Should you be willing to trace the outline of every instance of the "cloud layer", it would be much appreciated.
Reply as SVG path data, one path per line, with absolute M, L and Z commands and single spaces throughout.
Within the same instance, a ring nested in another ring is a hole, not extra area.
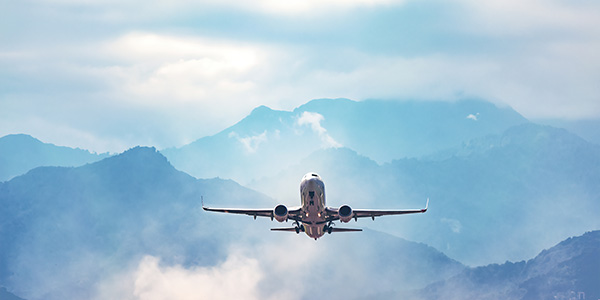
M 0 75 L 0 135 L 19 132 L 30 133 L 46 141 L 98 151 L 119 151 L 134 145 L 179 146 L 203 136 L 213 134 L 234 123 L 259 105 L 289 110 L 313 98 L 328 97 L 450 100 L 472 96 L 510 105 L 529 118 L 557 118 L 580 119 L 600 117 L 599 85 L 600 71 L 600 4 L 594 2 L 526 1 L 394 1 L 390 0 L 322 1 L 260 1 L 251 4 L 237 1 L 174 1 L 157 5 L 141 2 L 47 0 L 43 1 L 7 3 L 0 16 Z
M 158 257 L 150 256 L 145 256 L 134 270 L 121 274 L 110 280 L 101 284 L 95 299 L 125 299 L 148 300 L 171 299 L 261 299 L 259 296 L 258 283 L 262 278 L 263 274 L 256 260 L 239 255 L 232 254 L 220 265 L 209 267 L 194 267 L 186 268 L 180 265 L 163 265 Z

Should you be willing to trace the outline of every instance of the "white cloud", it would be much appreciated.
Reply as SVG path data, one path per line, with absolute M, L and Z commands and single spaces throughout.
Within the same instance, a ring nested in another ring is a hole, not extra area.
M 406 1 L 394 0 L 290 0 L 286 1 L 270 0 L 253 1 L 251 5 L 244 5 L 243 9 L 253 10 L 264 13 L 280 15 L 301 15 L 306 16 L 309 14 L 321 14 L 327 12 L 331 13 L 337 10 L 351 9 L 358 7 L 367 7 L 381 5 L 387 5 L 401 3 Z M 240 8 L 239 1 L 233 1 Z
M 470 114 L 465 118 L 470 119 L 476 121 L 478 120 L 479 113 L 475 113 L 477 114 Z
M 513 35 L 521 36 L 533 33 L 548 32 L 556 30 L 575 30 L 581 34 L 587 32 L 599 33 L 600 20 L 598 16 L 600 5 L 594 1 L 582 1 L 576 2 L 549 0 L 529 0 L 525 1 L 513 0 L 490 0 L 486 1 L 468 0 L 456 0 L 455 2 L 462 5 L 466 11 L 463 20 L 467 24 L 478 24 L 463 29 L 489 35 L 498 35 L 502 36 Z
M 122 91 L 146 102 L 168 103 L 174 101 L 225 101 L 239 97 L 252 90 L 254 86 L 253 77 L 256 68 L 263 63 L 268 51 L 266 47 L 261 48 L 242 43 L 228 42 L 191 36 L 162 35 L 145 32 L 134 32 L 122 36 L 115 40 L 106 43 L 100 48 L 104 53 L 115 60 L 127 72 L 120 72 L 124 82 L 120 87 Z
M 263 133 L 253 136 L 240 137 L 236 132 L 230 132 L 228 136 L 230 138 L 234 138 L 241 143 L 246 151 L 251 154 L 256 152 L 261 144 L 268 141 L 267 133 L 266 129 Z
M 207 267 L 194 267 L 186 268 L 180 265 L 169 266 L 162 263 L 159 258 L 152 256 L 146 256 L 140 261 L 135 270 L 118 275 L 111 279 L 101 283 L 98 287 L 96 299 L 129 299 L 133 300 L 194 299 L 261 299 L 258 284 L 263 278 L 264 274 L 256 259 L 248 258 L 241 255 L 231 254 L 226 261 L 217 266 Z
M 244 43 L 204 38 L 197 36 L 186 36 L 163 34 L 158 34 L 150 32 L 131 32 L 108 42 L 104 44 L 102 50 L 115 57 L 124 59 L 126 62 L 169 61 L 175 59 L 207 58 L 223 64 L 226 68 L 242 69 L 246 69 L 256 63 L 258 49 Z
M 246 242 L 230 247 L 226 261 L 213 266 L 192 266 L 188 267 L 177 264 L 170 264 L 163 262 L 158 257 L 147 255 L 129 269 L 111 276 L 98 283 L 94 299 L 154 300 L 165 299 L 265 299 L 302 299 L 305 292 L 310 290 L 306 280 L 312 278 L 311 273 L 299 272 L 294 276 L 290 276 L 290 270 L 299 270 L 303 267 L 316 267 L 317 262 L 313 260 L 322 247 L 313 242 L 309 243 L 295 235 L 283 234 L 270 242 L 262 243 L 256 247 L 247 247 Z
M 321 114 L 310 112 L 305 111 L 297 120 L 297 125 L 302 126 L 307 125 L 311 127 L 312 131 L 318 134 L 321 139 L 323 147 L 328 148 L 332 148 L 330 147 L 336 148 L 343 147 L 340 143 L 336 141 L 328 134 L 326 129 L 321 126 L 321 121 L 325 119 Z
M 600 17 L 600 4 L 593 1 L 574 2 L 529 0 L 489 1 L 457 0 L 446 3 L 448 14 L 440 14 L 440 23 L 451 24 L 442 31 L 429 23 L 422 35 L 424 43 L 417 53 L 405 54 L 402 49 L 373 49 L 369 43 L 371 38 L 386 40 L 395 38 L 384 31 L 375 35 L 357 32 L 355 39 L 338 38 L 349 28 L 379 28 L 382 24 L 367 23 L 378 19 L 390 28 L 399 24 L 378 17 L 389 4 L 401 13 L 404 1 L 368 0 L 292 1 L 281 7 L 279 1 L 176 1 L 172 3 L 136 5 L 136 1 L 120 4 L 114 1 L 45 0 L 26 7 L 16 2 L 10 4 L 11 22 L 29 21 L 3 37 L 0 49 L 0 112 L 4 112 L 0 134 L 26 132 L 64 145 L 85 147 L 98 152 L 123 150 L 137 144 L 153 144 L 159 147 L 173 147 L 215 133 L 238 121 L 259 105 L 289 110 L 313 98 L 343 97 L 359 100 L 370 98 L 451 100 L 472 96 L 510 105 L 528 118 L 597 118 L 600 114 L 600 86 L 596 83 L 600 75 Z M 266 13 L 265 23 L 251 29 L 220 25 L 210 21 L 195 23 L 190 21 L 197 15 L 215 8 L 231 7 L 246 22 Z M 328 25 L 302 28 L 302 38 L 297 32 L 301 29 L 290 15 L 317 18 L 315 23 Z M 160 24 L 179 16 L 185 8 L 185 19 L 168 29 Z M 343 16 L 355 21 L 346 27 L 332 24 Z M 335 10 L 337 17 L 318 19 L 319 12 Z M 40 126 L 33 128 L 27 119 L 38 118 L 52 133 Z M 428 9 L 439 0 L 412 3 Z M 328 135 L 323 133 L 324 145 L 339 145 Z M 283 25 L 276 29 L 266 29 L 270 21 Z M 357 18 L 352 18 L 362 7 L 369 7 Z M 132 9 L 141 17 L 129 21 Z M 138 20 L 152 20 L 157 15 L 162 16 L 157 23 Z M 100 29 L 97 21 L 107 16 Z M 106 115 L 111 115 L 111 124 L 106 125 Z M 438 39 L 436 33 L 443 33 L 447 38 Z M 37 26 L 39 30 L 18 30 Z
M 61 18 L 72 18 L 84 21 L 127 24 L 140 22 L 144 25 L 150 22 L 159 22 L 166 20 L 181 19 L 191 15 L 201 15 L 207 13 L 221 13 L 225 10 L 239 15 L 260 15 L 265 17 L 305 19 L 316 19 L 333 15 L 341 15 L 350 11 L 364 8 L 383 7 L 394 5 L 400 5 L 411 0 L 289 0 L 285 1 L 271 0 L 242 1 L 232 0 L 183 0 L 161 1 L 150 3 L 139 0 L 124 1 L 110 0 L 33 0 L 24 2 L 26 5 L 12 5 L 19 8 L 34 11 L 36 16 L 44 16 L 49 15 Z M 176 26 L 180 24 L 179 20 L 172 23 Z
M 231 256 L 220 266 L 209 268 L 198 268 L 186 269 L 182 266 L 160 267 L 158 258 L 147 256 L 141 262 L 136 273 L 133 293 L 136 299 L 146 300 L 161 299 L 259 299 L 258 294 L 255 289 L 257 284 L 262 278 L 262 273 L 256 260 L 235 256 Z

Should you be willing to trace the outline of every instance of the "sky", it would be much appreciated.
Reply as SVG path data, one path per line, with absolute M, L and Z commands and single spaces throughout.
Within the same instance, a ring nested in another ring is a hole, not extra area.
M 240 120 L 260 104 L 276 109 L 290 110 L 314 98 L 386 99 L 391 100 L 453 101 L 464 98 L 477 98 L 512 107 L 529 119 L 587 120 L 600 118 L 600 2 L 591 0 L 562 1 L 556 0 L 318 0 L 260 0 L 250 1 L 218 0 L 127 1 L 105 0 L 0 0 L 0 135 L 26 133 L 46 142 L 100 152 L 116 153 L 137 145 L 155 146 L 159 149 L 182 146 L 204 136 L 215 134 Z

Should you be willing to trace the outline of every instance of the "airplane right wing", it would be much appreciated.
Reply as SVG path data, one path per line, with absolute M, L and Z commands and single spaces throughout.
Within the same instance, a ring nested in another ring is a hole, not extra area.
M 203 198 L 202 201 L 202 206 L 203 210 L 213 212 L 227 213 L 236 214 L 241 214 L 251 216 L 255 219 L 258 217 L 268 217 L 273 220 L 275 217 L 274 213 L 274 209 L 270 208 L 255 209 L 245 208 L 212 208 L 204 206 Z M 300 219 L 300 207 L 295 207 L 288 210 L 285 208 L 287 212 L 287 218 L 292 220 L 296 220 Z

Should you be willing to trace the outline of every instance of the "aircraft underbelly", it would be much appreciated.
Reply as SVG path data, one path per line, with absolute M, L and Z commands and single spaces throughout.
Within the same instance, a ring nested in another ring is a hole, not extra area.
M 304 224 L 305 232 L 309 237 L 316 239 L 322 237 L 324 234 L 323 225 L 314 225 Z

